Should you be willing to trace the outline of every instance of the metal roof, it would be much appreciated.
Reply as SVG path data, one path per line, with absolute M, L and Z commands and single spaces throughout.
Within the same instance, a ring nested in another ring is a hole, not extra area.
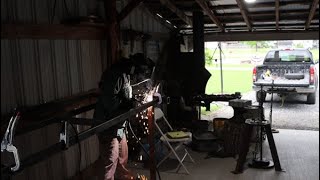
M 175 25 L 183 30 L 182 32 L 193 32 L 191 26 L 187 26 L 187 21 L 179 17 L 176 12 L 180 11 L 184 13 L 186 17 L 192 19 L 192 11 L 197 8 L 203 11 L 204 13 L 205 30 L 212 32 L 222 32 L 223 30 L 227 32 L 237 31 L 263 31 L 267 29 L 269 30 L 286 31 L 290 29 L 299 30 L 312 30 L 319 31 L 319 0 L 258 0 L 254 3 L 247 3 L 243 0 L 159 0 L 148 0 L 143 3 L 152 10 L 150 11 L 155 11 Z M 219 26 L 209 18 L 208 13 L 216 17 L 223 28 L 222 30 Z M 210 9 L 210 13 L 199 6 L 200 3 L 204 3 Z M 168 2 L 174 6 L 174 11 L 168 6 Z M 278 1 L 279 6 L 276 5 Z

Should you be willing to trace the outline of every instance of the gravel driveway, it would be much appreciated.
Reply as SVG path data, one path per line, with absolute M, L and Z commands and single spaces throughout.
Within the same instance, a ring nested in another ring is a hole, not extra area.
M 283 107 L 281 107 L 281 99 L 278 95 L 274 95 L 274 100 L 272 118 L 273 119 L 272 123 L 273 127 L 277 128 L 286 129 L 312 130 L 319 130 L 319 89 L 316 96 L 317 97 L 316 104 L 310 105 L 305 103 L 307 99 L 305 95 L 296 95 L 288 96 L 285 101 Z M 266 119 L 269 119 L 270 105 L 271 95 L 267 95 L 266 102 L 264 103 L 265 111 L 265 115 Z M 255 92 L 251 92 L 243 95 L 242 99 L 248 99 L 252 100 L 253 104 L 259 104 L 255 100 Z
M 316 104 L 312 105 L 306 104 L 306 99 L 307 99 L 305 95 L 296 95 L 288 96 L 285 101 L 283 107 L 281 107 L 281 99 L 278 95 L 274 95 L 273 114 L 272 118 L 273 120 L 272 124 L 274 128 L 285 129 L 311 130 L 319 130 L 319 89 L 316 96 L 317 97 Z M 211 120 L 216 117 L 229 118 L 233 116 L 233 108 L 229 106 L 227 102 L 214 102 L 219 105 L 223 107 L 212 114 L 206 116 L 202 114 L 202 119 Z M 270 109 L 270 105 L 271 95 L 268 94 L 266 100 L 264 104 L 265 111 L 265 115 L 266 119 L 269 119 Z M 252 100 L 252 105 L 258 105 L 255 99 L 255 91 L 250 92 L 242 95 L 242 99 Z

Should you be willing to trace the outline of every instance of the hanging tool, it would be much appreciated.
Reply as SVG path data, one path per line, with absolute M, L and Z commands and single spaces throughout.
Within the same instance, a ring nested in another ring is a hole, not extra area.
M 15 166 L 10 168 L 12 172 L 18 171 L 20 167 L 20 161 L 19 157 L 18 150 L 13 144 L 13 140 L 14 132 L 16 125 L 17 122 L 20 118 L 20 112 L 17 112 L 17 114 L 15 110 L 15 112 L 11 118 L 10 120 L 7 128 L 3 139 L 1 143 L 1 152 L 4 152 L 5 149 L 8 152 L 13 153 L 15 164 Z

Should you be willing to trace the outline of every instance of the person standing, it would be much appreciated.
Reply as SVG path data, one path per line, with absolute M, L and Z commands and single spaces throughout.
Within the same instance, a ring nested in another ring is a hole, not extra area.
M 132 89 L 130 85 L 130 75 L 133 74 L 135 67 L 129 59 L 123 59 L 118 63 L 114 64 L 111 68 L 105 71 L 102 76 L 99 86 L 101 93 L 96 105 L 94 116 L 95 125 L 105 122 L 125 112 L 134 107 L 132 99 Z M 126 122 L 114 126 L 98 134 L 100 150 L 100 156 L 104 163 L 105 169 L 104 180 L 114 180 L 115 176 L 122 180 L 130 179 L 134 179 L 134 177 L 130 171 L 126 167 L 128 159 L 128 149 L 125 131 Z

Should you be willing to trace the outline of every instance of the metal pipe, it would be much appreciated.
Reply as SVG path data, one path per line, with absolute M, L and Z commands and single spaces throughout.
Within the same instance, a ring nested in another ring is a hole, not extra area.
M 223 94 L 223 77 L 222 62 L 222 55 L 221 42 L 219 42 L 218 45 L 220 53 L 219 52 L 220 56 L 220 73 L 221 87 L 221 94 Z
M 270 109 L 269 118 L 271 129 L 272 127 L 272 116 L 273 102 L 273 95 L 274 91 L 273 93 L 274 89 L 273 90 L 274 86 L 274 80 L 272 80 L 271 93 L 271 100 Z
M 77 136 L 76 135 L 69 138 L 69 147 L 74 145 L 75 144 L 88 138 L 93 135 L 101 132 L 119 123 L 123 122 L 128 118 L 133 115 L 145 109 L 158 103 L 159 99 L 156 99 L 152 101 L 133 109 L 131 109 L 127 112 L 111 119 L 103 123 L 89 129 L 82 132 Z M 3 173 L 8 173 L 12 175 L 15 175 L 20 172 L 25 168 L 33 165 L 43 160 L 48 158 L 53 155 L 63 151 L 65 146 L 63 142 L 59 142 L 39 152 L 33 154 L 25 158 L 21 161 L 21 167 L 18 171 L 14 172 L 10 172 L 10 167 L 2 168 L 1 171 Z
M 91 110 L 95 107 L 95 103 L 94 103 L 74 110 L 63 114 L 58 117 L 54 117 L 46 118 L 44 120 L 36 122 L 30 123 L 31 124 L 27 126 L 22 129 L 17 129 L 16 134 L 15 132 L 15 137 L 22 135 L 27 133 L 44 127 L 52 124 L 61 122 L 61 120 L 68 119 L 73 116 L 80 114 L 87 111 Z
M 154 107 L 152 106 L 150 107 L 149 107 L 147 112 L 148 122 L 148 131 L 149 129 L 148 138 L 148 142 L 150 146 L 149 151 L 150 161 L 150 179 L 152 180 L 156 180 L 156 170 L 155 153 L 154 136 Z

